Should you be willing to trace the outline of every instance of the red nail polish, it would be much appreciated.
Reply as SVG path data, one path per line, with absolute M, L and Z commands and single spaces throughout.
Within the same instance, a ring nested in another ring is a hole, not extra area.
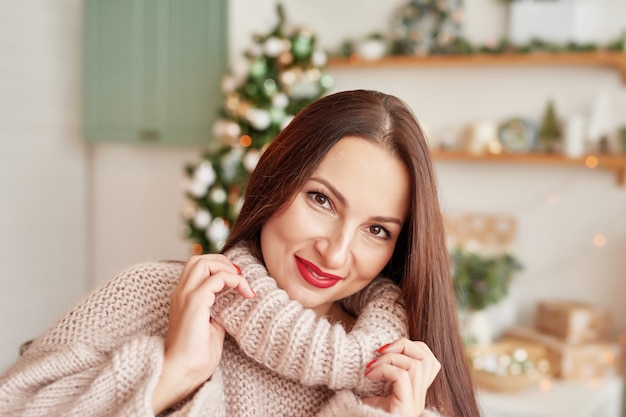
M 377 359 L 374 359 L 372 360 L 368 363 L 366 364 L 366 368 L 368 368 L 374 364 L 376 361 L 377 363 Z
M 238 274 L 241 275 L 242 273 L 242 271 L 239 266 L 233 263 L 234 268 L 236 269 Z
M 383 351 L 387 349 L 391 344 L 389 343 L 387 344 L 386 344 L 379 348 L 378 351 L 379 353 L 383 353 Z
M 369 368 L 371 369 L 366 369 L 365 373 L 365 377 L 366 376 L 373 371 L 373 368 Z

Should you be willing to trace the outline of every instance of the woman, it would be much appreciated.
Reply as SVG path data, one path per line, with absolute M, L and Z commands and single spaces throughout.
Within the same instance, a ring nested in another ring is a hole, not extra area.
M 10 415 L 241 416 L 289 415 L 304 416 L 479 416 L 458 327 L 447 253 L 434 176 L 425 139 L 410 109 L 397 98 L 377 92 L 360 90 L 336 93 L 321 99 L 302 110 L 265 151 L 249 181 L 244 205 L 222 254 L 194 256 L 184 264 L 162 263 L 139 265 L 124 272 L 79 304 L 33 345 L 0 381 L 0 412 Z

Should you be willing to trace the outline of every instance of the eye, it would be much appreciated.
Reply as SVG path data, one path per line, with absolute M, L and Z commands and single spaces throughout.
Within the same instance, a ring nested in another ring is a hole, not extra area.
M 307 193 L 310 197 L 313 202 L 317 205 L 327 209 L 332 209 L 330 199 L 324 193 L 317 191 L 312 191 Z
M 369 227 L 369 232 L 373 235 L 378 238 L 385 239 L 389 239 L 391 236 L 390 232 L 387 229 L 380 225 L 372 225 L 370 226 Z

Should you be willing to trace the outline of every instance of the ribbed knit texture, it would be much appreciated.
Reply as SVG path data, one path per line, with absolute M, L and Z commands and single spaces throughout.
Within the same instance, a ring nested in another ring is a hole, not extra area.
M 240 245 L 227 254 L 242 270 L 258 297 L 246 300 L 233 290 L 226 290 L 217 297 L 212 314 L 227 330 L 223 357 L 215 374 L 190 398 L 167 413 L 179 417 L 222 416 L 254 417 L 259 416 L 388 416 L 386 412 L 364 405 L 358 397 L 382 394 L 388 387 L 364 378 L 365 364 L 374 358 L 379 347 L 406 335 L 405 314 L 399 299 L 399 289 L 387 279 L 378 278 L 358 294 L 344 301 L 344 306 L 359 316 L 352 331 L 348 333 L 338 324 L 333 325 L 289 298 L 244 246 Z M 171 294 L 182 270 L 182 264 L 162 262 L 138 265 L 128 269 L 88 296 L 34 343 L 11 369 L 0 377 L 0 416 L 152 416 L 151 397 L 161 369 Z

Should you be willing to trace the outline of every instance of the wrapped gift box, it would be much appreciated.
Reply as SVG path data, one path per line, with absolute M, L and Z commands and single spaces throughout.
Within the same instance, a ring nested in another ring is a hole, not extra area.
M 507 340 L 521 340 L 536 343 L 544 346 L 547 350 L 553 376 L 564 379 L 583 379 L 622 374 L 623 352 L 620 344 L 607 341 L 597 341 L 592 343 L 576 344 L 568 344 L 561 339 L 552 335 L 540 332 L 539 330 L 527 327 L 516 327 L 506 331 L 503 337 Z
M 578 344 L 606 340 L 609 334 L 610 326 L 610 316 L 608 312 L 590 304 L 578 301 L 562 300 L 553 300 L 551 301 L 541 301 L 538 303 L 535 317 L 535 328 L 540 331 L 556 337 L 569 344 Z

